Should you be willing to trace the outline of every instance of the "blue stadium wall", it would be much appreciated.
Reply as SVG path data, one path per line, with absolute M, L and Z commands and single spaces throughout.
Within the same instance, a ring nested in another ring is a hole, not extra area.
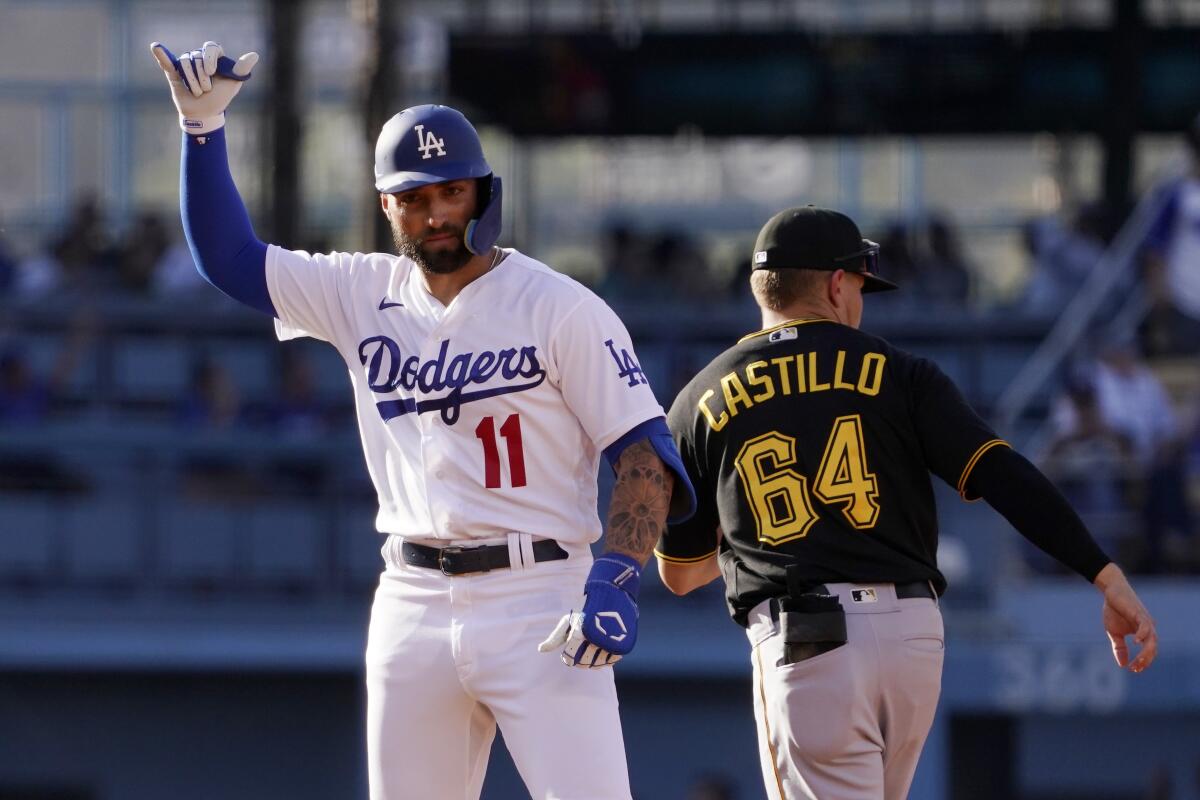
M 206 622 L 202 615 L 147 625 L 90 619 L 86 609 L 64 610 L 58 619 L 22 617 L 6 604 L 0 645 L 0 799 L 135 800 L 155 798 L 364 798 L 361 669 L 362 628 L 349 612 L 339 621 L 256 620 L 248 608 L 238 624 Z M 942 703 L 911 797 L 929 798 L 1142 798 L 1157 772 L 1173 780 L 1175 800 L 1197 797 L 1200 765 L 1200 592 L 1190 585 L 1159 581 L 1146 587 L 1147 603 L 1158 613 L 1164 651 L 1152 671 L 1136 676 L 1116 671 L 1099 633 L 1097 597 L 1088 587 L 1058 580 L 1028 583 L 1000 593 L 993 613 L 1009 631 L 1002 641 L 980 641 L 952 611 Z M 761 797 L 746 643 L 711 595 L 694 601 L 659 598 L 644 612 L 645 629 L 637 653 L 618 669 L 626 743 L 636 798 L 685 800 L 688 785 L 707 773 L 727 777 L 743 800 Z M 518 798 L 526 796 L 510 760 L 498 749 L 483 797 Z

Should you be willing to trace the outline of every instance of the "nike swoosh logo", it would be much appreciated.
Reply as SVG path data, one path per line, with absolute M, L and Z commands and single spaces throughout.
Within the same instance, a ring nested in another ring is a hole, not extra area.
M 380 301 L 378 308 L 380 311 L 395 307 L 402 307 L 405 305 L 403 303 L 395 302 L 389 302 L 386 296 Z

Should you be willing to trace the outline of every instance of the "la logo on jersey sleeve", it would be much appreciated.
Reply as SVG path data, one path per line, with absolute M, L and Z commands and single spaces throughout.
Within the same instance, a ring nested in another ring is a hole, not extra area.
M 619 354 L 612 338 L 604 342 L 618 368 L 618 377 L 628 380 L 628 386 L 632 388 L 639 385 L 648 383 L 642 369 L 627 349 L 621 347 Z

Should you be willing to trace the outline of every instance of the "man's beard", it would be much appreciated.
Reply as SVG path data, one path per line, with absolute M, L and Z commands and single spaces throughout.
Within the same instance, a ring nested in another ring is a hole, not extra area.
M 459 270 L 469 262 L 473 255 L 466 247 L 462 232 L 449 227 L 439 229 L 438 234 L 454 233 L 456 246 L 450 249 L 428 250 L 424 248 L 424 240 L 409 236 L 403 232 L 397 223 L 392 222 L 391 226 L 396 249 L 399 255 L 407 257 L 417 264 L 423 272 L 435 274 L 449 274 Z

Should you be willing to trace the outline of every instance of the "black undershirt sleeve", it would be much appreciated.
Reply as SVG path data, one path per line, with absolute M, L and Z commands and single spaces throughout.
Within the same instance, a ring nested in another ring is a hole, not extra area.
M 1081 519 L 1058 489 L 1027 459 L 1008 447 L 995 447 L 983 455 L 970 474 L 968 482 L 972 495 L 982 497 L 1032 543 L 1091 582 L 1110 561 L 1092 537 Z

